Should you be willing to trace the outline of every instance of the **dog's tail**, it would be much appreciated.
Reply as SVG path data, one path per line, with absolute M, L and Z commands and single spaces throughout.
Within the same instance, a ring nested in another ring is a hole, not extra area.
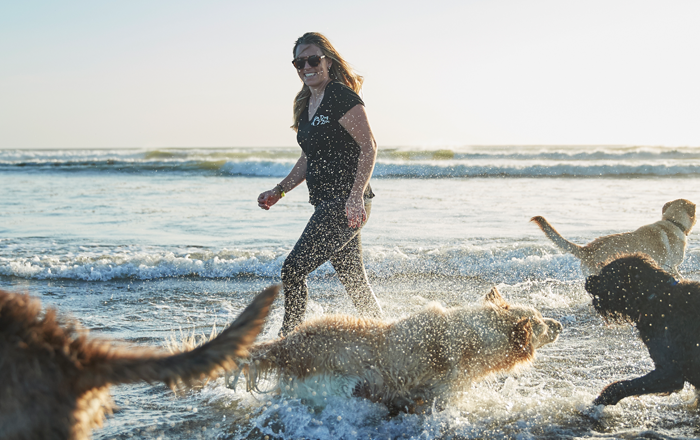
M 187 383 L 194 379 L 212 376 L 218 367 L 228 370 L 236 367 L 238 359 L 248 356 L 247 349 L 254 341 L 261 329 L 270 307 L 279 290 L 279 286 L 272 286 L 256 296 L 252 302 L 230 326 L 215 338 L 203 345 L 190 351 L 169 356 L 156 354 L 149 350 L 133 350 L 115 349 L 103 343 L 97 347 L 99 351 L 84 365 L 86 372 L 79 378 L 79 388 L 88 389 L 109 384 L 130 383 L 142 381 L 151 382 L 164 382 L 172 387 L 179 379 Z
M 543 216 L 536 216 L 530 219 L 537 225 L 554 244 L 558 248 L 563 252 L 570 253 L 579 258 L 583 258 L 584 254 L 584 247 L 569 241 L 560 235 Z

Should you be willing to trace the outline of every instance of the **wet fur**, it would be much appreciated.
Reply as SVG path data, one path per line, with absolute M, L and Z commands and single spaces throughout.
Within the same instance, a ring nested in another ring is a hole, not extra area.
M 555 341 L 562 329 L 560 322 L 545 318 L 534 308 L 508 304 L 494 288 L 486 297 L 483 304 L 446 309 L 435 303 L 417 313 L 391 323 L 342 315 L 332 315 L 305 322 L 287 337 L 255 345 L 250 349 L 251 355 L 243 368 L 249 390 L 256 390 L 259 377 L 277 375 L 279 386 L 315 378 L 346 381 L 346 393 L 383 403 L 393 411 L 413 411 L 417 406 L 440 399 L 437 403 L 441 405 L 450 392 L 463 389 L 473 382 L 495 373 L 506 372 L 530 364 L 538 347 Z
M 600 237 L 584 246 L 573 243 L 563 238 L 542 216 L 536 216 L 531 219 L 561 251 L 572 254 L 581 260 L 581 268 L 584 276 L 598 274 L 605 262 L 616 255 L 640 252 L 647 254 L 663 268 L 679 278 L 678 267 L 684 259 L 686 244 L 686 237 L 691 231 L 696 222 L 696 204 L 684 199 L 678 199 L 665 204 L 662 209 L 662 220 L 642 227 L 634 231 Z
M 620 257 L 604 266 L 601 273 L 587 278 L 585 288 L 593 297 L 593 307 L 608 322 L 635 324 L 656 368 L 646 375 L 635 379 L 615 382 L 605 387 L 594 403 L 598 405 L 613 405 L 628 396 L 658 393 L 668 393 L 681 390 L 687 381 L 700 390 L 700 283 L 694 281 L 678 280 L 662 269 L 648 256 L 641 254 Z
M 16 439 L 88 439 L 93 428 L 101 426 L 105 412 L 111 412 L 110 385 L 140 382 L 163 382 L 172 385 L 179 380 L 188 381 L 213 375 L 219 367 L 228 369 L 237 367 L 233 360 L 247 355 L 246 348 L 253 343 L 262 326 L 278 288 L 271 287 L 258 295 L 227 330 L 208 343 L 191 351 L 170 355 L 153 349 L 117 346 L 114 341 L 94 339 L 73 320 L 59 318 L 55 309 L 42 311 L 40 301 L 25 294 L 18 294 L 0 290 L 0 437 L 5 440 Z

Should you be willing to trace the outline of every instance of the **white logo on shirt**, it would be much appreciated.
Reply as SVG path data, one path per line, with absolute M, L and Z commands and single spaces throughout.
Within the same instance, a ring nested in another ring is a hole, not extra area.
M 328 116 L 319 115 L 314 117 L 312 122 L 311 125 L 314 126 L 323 125 L 329 123 L 330 121 Z

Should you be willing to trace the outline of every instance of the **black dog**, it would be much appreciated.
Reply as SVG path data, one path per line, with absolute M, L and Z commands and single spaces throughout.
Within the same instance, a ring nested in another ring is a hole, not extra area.
M 642 340 L 646 345 L 656 369 L 644 376 L 631 380 L 615 382 L 607 385 L 595 400 L 594 405 L 613 405 L 628 396 L 658 393 L 668 393 L 681 390 L 686 380 L 700 391 L 700 283 L 692 281 L 679 281 L 657 266 L 651 258 L 640 253 L 621 257 L 604 266 L 601 273 L 587 278 L 585 288 L 593 297 L 593 307 L 607 321 L 636 324 Z

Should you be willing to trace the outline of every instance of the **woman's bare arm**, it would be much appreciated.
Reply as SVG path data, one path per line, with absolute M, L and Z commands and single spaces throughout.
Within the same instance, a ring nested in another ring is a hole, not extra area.
M 300 157 L 290 172 L 280 183 L 284 192 L 289 192 L 304 181 L 306 177 L 307 157 L 303 151 Z M 277 187 L 276 188 L 261 193 L 258 198 L 258 204 L 260 208 L 267 210 L 280 200 L 281 194 Z
M 363 196 L 373 171 L 376 160 L 377 148 L 376 142 L 372 133 L 364 106 L 358 103 L 342 117 L 339 122 L 350 134 L 360 147 L 360 152 L 354 184 L 349 197 L 346 203 L 346 214 L 348 218 L 349 227 L 360 227 L 366 219 Z

